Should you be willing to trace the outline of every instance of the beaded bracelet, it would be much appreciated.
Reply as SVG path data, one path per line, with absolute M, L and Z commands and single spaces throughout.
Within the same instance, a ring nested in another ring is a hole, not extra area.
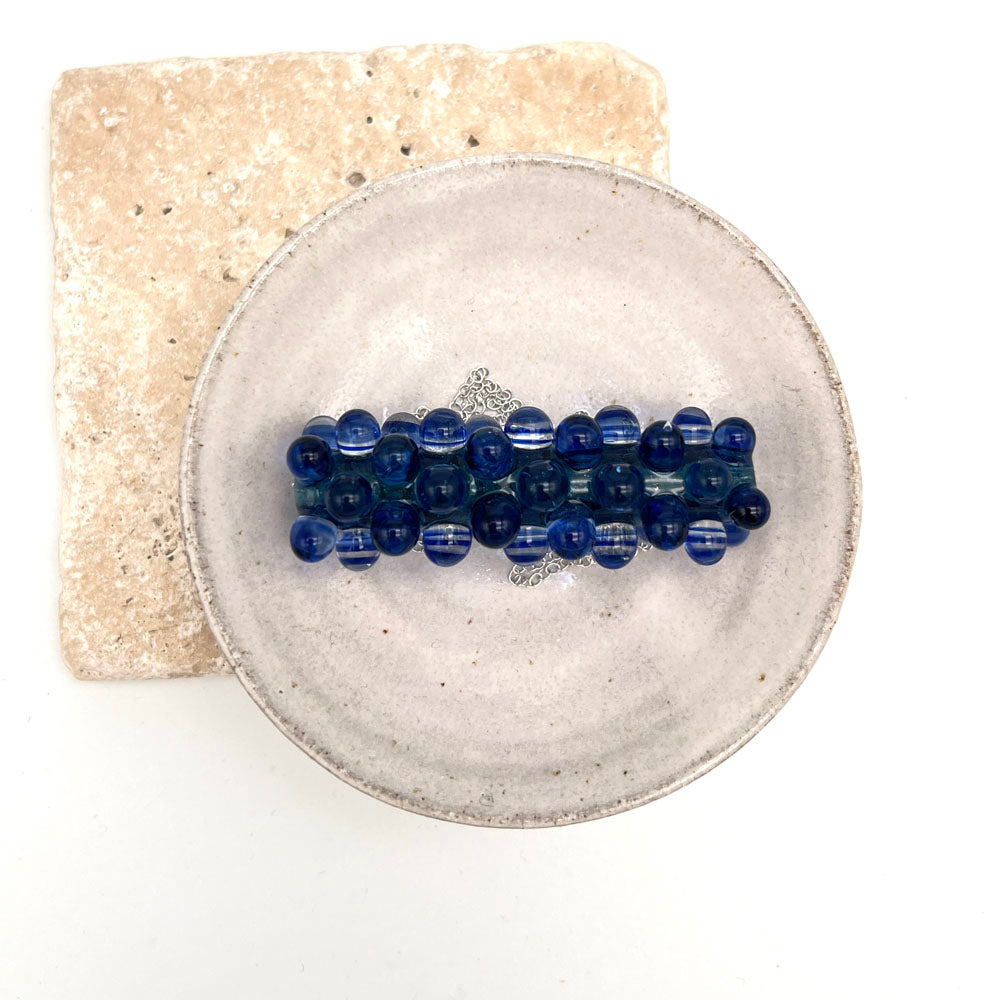
M 367 410 L 351 409 L 338 419 L 321 415 L 310 420 L 286 453 L 298 515 L 289 532 L 292 550 L 302 561 L 317 562 L 333 552 L 347 570 L 368 570 L 383 553 L 394 557 L 419 547 L 436 566 L 453 566 L 469 553 L 473 538 L 488 548 L 502 548 L 509 560 L 518 566 L 539 564 L 551 551 L 566 561 L 591 559 L 609 570 L 628 565 L 641 545 L 666 550 L 682 546 L 697 564 L 712 565 L 770 518 L 770 502 L 756 486 L 752 457 L 756 438 L 751 424 L 740 418 L 727 418 L 714 427 L 704 410 L 685 406 L 669 421 L 654 421 L 642 431 L 637 416 L 624 406 L 610 404 L 591 417 L 581 412 L 567 417 L 557 426 L 537 407 L 521 406 L 508 415 L 505 425 L 482 413 L 465 418 L 453 408 L 432 409 L 421 419 L 411 413 L 395 413 L 381 424 Z

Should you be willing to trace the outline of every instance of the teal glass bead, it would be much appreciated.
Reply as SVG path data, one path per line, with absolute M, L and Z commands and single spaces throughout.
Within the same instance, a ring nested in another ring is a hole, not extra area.
M 632 560 L 638 550 L 638 532 L 632 523 L 612 521 L 597 525 L 595 529 L 595 537 L 592 553 L 595 562 L 607 569 L 620 569 Z
M 560 464 L 549 460 L 536 460 L 522 467 L 517 476 L 517 496 L 523 506 L 532 510 L 544 513 L 556 509 L 566 500 L 569 490 L 569 482 L 567 474 Z
M 383 423 L 381 430 L 382 436 L 400 433 L 409 437 L 416 445 L 420 445 L 420 421 L 414 414 L 407 412 L 398 412 L 389 416 Z
M 428 466 L 421 470 L 417 477 L 415 485 L 415 494 L 417 501 L 424 510 L 435 516 L 444 516 L 452 513 L 465 505 L 469 496 L 469 485 L 461 470 L 455 466 L 447 464 L 438 464 Z
M 643 464 L 654 471 L 666 473 L 675 471 L 682 466 L 684 459 L 684 441 L 679 431 L 666 421 L 661 420 L 648 425 L 641 435 L 639 454 Z
M 645 486 L 643 476 L 635 466 L 627 463 L 607 463 L 599 468 L 593 479 L 594 497 L 599 506 L 615 512 L 625 512 L 637 509 L 643 498 Z
M 724 525 L 720 521 L 708 519 L 701 519 L 692 522 L 689 526 L 687 538 L 685 542 L 685 550 L 692 560 L 702 565 L 712 565 L 720 561 L 725 554 L 727 546 L 727 538 Z
M 428 559 L 436 565 L 445 567 L 452 566 L 463 560 L 471 548 L 472 532 L 468 526 L 455 523 L 439 523 L 423 528 L 423 549 Z
M 374 544 L 382 553 L 392 556 L 401 555 L 413 549 L 421 533 L 419 512 L 412 504 L 401 500 L 387 500 L 378 504 L 373 511 L 371 521 L 371 531 Z
M 756 437 L 752 424 L 741 418 L 727 418 L 717 425 L 712 436 L 712 450 L 720 459 L 732 463 L 745 463 L 751 456 L 755 446 Z
M 339 418 L 337 429 L 337 442 L 339 450 L 347 457 L 355 457 L 371 454 L 381 434 L 381 428 L 371 413 L 362 409 L 350 409 Z
M 515 448 L 530 450 L 546 448 L 552 444 L 554 435 L 552 422 L 544 412 L 537 407 L 523 406 L 513 412 L 507 419 L 504 429 Z
M 568 417 L 561 421 L 555 433 L 555 450 L 564 463 L 574 470 L 583 470 L 593 468 L 601 459 L 604 443 L 601 429 L 597 422 L 585 414 L 579 413 Z
M 697 407 L 684 407 L 675 414 L 671 422 L 680 433 L 686 445 L 703 446 L 710 443 L 712 436 L 712 425 L 708 414 L 703 410 Z
M 326 484 L 322 482 L 318 484 L 306 485 L 296 482 L 293 487 L 293 493 L 296 509 L 299 514 L 308 515 L 324 518 L 328 518 L 325 503 Z
M 286 464 L 296 480 L 305 485 L 312 485 L 327 477 L 333 469 L 333 455 L 324 440 L 314 435 L 305 435 L 294 440 L 286 452 Z
M 465 445 L 467 438 L 466 428 L 460 415 L 450 408 L 438 408 L 430 411 L 423 419 L 420 426 L 420 445 L 427 452 L 433 454 L 445 454 L 459 450 Z
M 689 519 L 688 508 L 680 498 L 671 494 L 667 494 L 649 498 L 642 506 L 641 516 L 646 537 L 650 544 L 660 549 L 671 550 L 677 548 L 685 541 L 688 531 Z
M 370 529 L 363 526 L 347 527 L 340 532 L 336 544 L 336 550 L 337 558 L 346 569 L 353 571 L 364 571 L 371 567 L 378 559 L 380 554 L 374 543 Z
M 376 444 L 372 456 L 372 468 L 379 481 L 390 487 L 399 487 L 414 481 L 419 470 L 419 449 L 409 436 L 402 433 L 391 433 L 382 436 Z
M 338 421 L 334 418 L 326 415 L 320 415 L 312 418 L 305 426 L 302 431 L 303 436 L 311 435 L 319 437 L 324 440 L 332 452 L 337 450 L 336 435 Z
M 513 445 L 503 430 L 496 426 L 487 425 L 476 429 L 471 435 L 466 446 L 466 461 L 475 475 L 484 479 L 495 481 L 505 478 L 514 468 L 516 457 Z
M 601 429 L 604 445 L 629 447 L 639 443 L 641 428 L 637 417 L 631 410 L 623 406 L 613 404 L 603 408 L 596 414 L 595 420 Z
M 518 565 L 530 565 L 541 561 L 549 550 L 546 528 L 538 525 L 528 525 L 522 524 L 516 536 L 503 550 L 510 561 Z
M 570 560 L 581 559 L 591 553 L 596 537 L 595 524 L 587 507 L 579 503 L 572 503 L 564 506 L 549 523 L 547 529 L 547 539 L 550 547 L 557 555 Z
M 316 562 L 325 558 L 334 550 L 337 539 L 337 528 L 331 521 L 318 517 L 305 515 L 297 517 L 293 522 L 290 531 L 290 544 L 293 551 L 300 560 L 308 562 Z
M 489 548 L 501 548 L 509 544 L 516 536 L 521 524 L 521 510 L 519 504 L 509 493 L 498 491 L 479 498 L 473 505 L 471 513 L 471 528 L 476 541 Z
M 762 526 L 769 520 L 771 510 L 770 502 L 764 493 L 756 487 L 745 484 L 736 487 L 729 494 L 726 500 L 726 509 L 734 522 L 739 526 L 746 529 L 753 530 Z
M 340 524 L 348 524 L 364 519 L 373 508 L 374 494 L 371 483 L 362 475 L 352 472 L 341 472 L 332 478 L 326 490 L 325 505 L 332 519 Z
M 706 504 L 713 504 L 722 500 L 729 492 L 732 480 L 729 468 L 717 459 L 709 458 L 692 463 L 685 472 L 684 481 L 686 491 L 693 500 Z

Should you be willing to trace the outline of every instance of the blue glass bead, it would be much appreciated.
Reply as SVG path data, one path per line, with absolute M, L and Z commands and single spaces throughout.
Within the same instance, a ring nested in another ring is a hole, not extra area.
M 548 447 L 553 441 L 553 426 L 548 416 L 538 408 L 530 406 L 522 406 L 511 414 L 507 419 L 504 430 L 516 448 L 531 450 Z
M 420 536 L 420 518 L 418 510 L 410 503 L 399 500 L 390 500 L 379 503 L 374 509 L 371 520 L 371 532 L 374 544 L 382 552 L 391 556 L 401 555 L 411 550 Z
M 469 486 L 465 477 L 457 467 L 446 464 L 426 466 L 419 474 L 416 481 L 415 490 L 417 501 L 423 509 L 435 515 L 447 515 L 466 504 L 469 494 Z
M 629 563 L 636 554 L 638 546 L 638 534 L 634 525 L 624 522 L 610 522 L 595 526 L 595 539 L 592 552 L 594 560 L 604 568 L 619 569 Z
M 353 457 L 370 454 L 381 434 L 379 424 L 371 413 L 362 409 L 352 409 L 341 415 L 337 429 L 337 441 L 340 451 L 346 456 Z
M 736 487 L 729 494 L 726 500 L 726 509 L 736 524 L 743 528 L 752 530 L 763 526 L 769 519 L 771 510 L 769 501 L 765 494 L 756 487 L 744 484 Z
M 617 512 L 623 512 L 636 509 L 642 501 L 645 485 L 641 472 L 634 466 L 626 463 L 609 463 L 602 466 L 595 475 L 593 483 L 595 499 L 600 506 Z
M 334 418 L 326 415 L 320 415 L 312 418 L 305 426 L 302 431 L 302 435 L 311 435 L 319 437 L 325 441 L 331 451 L 337 451 L 336 435 L 338 421 Z
M 721 501 L 729 492 L 731 485 L 731 474 L 728 467 L 718 459 L 708 458 L 691 464 L 686 471 L 684 477 L 685 489 L 692 498 L 703 503 L 715 503 Z
M 423 528 L 423 548 L 428 559 L 436 565 L 447 567 L 454 565 L 464 559 L 471 547 L 472 533 L 469 527 L 461 524 L 447 523 L 439 523 Z
M 595 419 L 602 432 L 603 440 L 606 445 L 619 446 L 631 446 L 637 444 L 640 439 L 640 425 L 637 417 L 632 411 L 623 406 L 615 404 L 602 408 L 596 415 Z
M 515 463 L 515 453 L 512 443 L 503 430 L 496 426 L 485 426 L 477 429 L 471 436 L 466 447 L 466 462 L 477 476 L 494 481 L 504 478 L 512 471 Z
M 290 542 L 292 550 L 299 559 L 308 562 L 316 562 L 325 558 L 334 550 L 337 538 L 337 528 L 331 521 L 322 518 L 308 515 L 298 517 L 293 521 L 290 531 Z
M 646 536 L 651 545 L 664 550 L 675 549 L 684 542 L 688 532 L 689 516 L 687 507 L 679 497 L 671 494 L 666 494 L 649 498 L 642 506 L 642 520 Z
M 414 414 L 406 412 L 398 412 L 389 416 L 383 423 L 381 430 L 382 436 L 399 433 L 407 435 L 418 446 L 420 442 L 420 422 Z
M 727 542 L 727 548 L 732 548 L 741 545 L 749 536 L 749 530 L 741 527 L 731 520 L 727 519 L 723 523 L 726 534 Z
M 319 437 L 312 435 L 298 437 L 290 446 L 286 454 L 287 466 L 296 480 L 306 485 L 312 485 L 327 477 L 333 468 L 333 456 L 327 444 Z
M 647 467 L 658 472 L 673 472 L 680 468 L 684 459 L 684 440 L 679 431 L 668 422 L 660 420 L 649 425 L 642 433 L 640 444 L 640 459 Z
M 741 418 L 727 418 L 717 425 L 712 436 L 712 450 L 721 459 L 731 462 L 741 462 L 747 460 L 754 450 L 756 438 L 752 425 L 747 421 Z
M 333 520 L 345 524 L 363 519 L 371 510 L 374 498 L 372 485 L 364 476 L 351 472 L 343 472 L 334 476 L 327 488 L 325 500 L 326 507 Z
M 392 433 L 382 436 L 376 444 L 372 456 L 372 468 L 379 480 L 388 486 L 402 486 L 412 481 L 419 471 L 419 448 L 407 435 L 400 433 Z
M 509 493 L 495 492 L 484 496 L 477 500 L 471 510 L 471 526 L 474 537 L 481 544 L 490 548 L 502 548 L 514 539 L 520 527 L 521 519 L 521 509 L 517 502 Z
M 534 525 L 526 525 L 522 524 L 515 538 L 505 547 L 504 552 L 513 563 L 520 565 L 529 565 L 542 561 L 548 550 L 547 532 L 545 527 Z
M 697 407 L 685 407 L 678 411 L 671 422 L 673 426 L 677 428 L 686 444 L 694 446 L 708 445 L 712 436 L 712 427 L 710 419 L 705 411 Z
M 692 522 L 689 526 L 685 547 L 686 551 L 693 561 L 703 565 L 711 565 L 720 561 L 725 554 L 727 546 L 727 536 L 724 526 L 720 521 L 704 519 Z
M 457 412 L 449 408 L 437 408 L 429 412 L 420 423 L 420 445 L 426 451 L 436 454 L 442 454 L 456 451 L 465 445 L 467 438 L 467 432 L 461 417 Z
M 465 421 L 466 431 L 469 438 L 478 430 L 484 427 L 494 427 L 502 430 L 500 423 L 494 418 L 485 414 L 480 413 L 469 416 Z
M 336 549 L 337 557 L 344 567 L 353 571 L 362 571 L 371 567 L 378 559 L 380 554 L 374 543 L 370 529 L 362 526 L 345 528 L 337 538 Z
M 547 530 L 548 543 L 557 555 L 570 560 L 583 558 L 591 552 L 596 536 L 595 525 L 588 509 L 582 504 L 567 504 L 549 524 Z
M 517 478 L 517 496 L 524 506 L 536 511 L 545 512 L 556 509 L 566 500 L 569 490 L 569 482 L 567 474 L 560 464 L 548 460 L 538 460 L 525 465 L 520 471 Z
M 594 467 L 600 460 L 603 448 L 603 438 L 601 429 L 597 422 L 585 414 L 574 414 L 561 421 L 555 433 L 555 449 L 560 458 L 573 470 L 584 470 Z

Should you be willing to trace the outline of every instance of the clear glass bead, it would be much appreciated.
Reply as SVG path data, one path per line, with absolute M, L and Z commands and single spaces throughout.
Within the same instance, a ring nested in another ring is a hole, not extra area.
M 616 446 L 632 446 L 638 443 L 640 439 L 640 426 L 637 416 L 629 409 L 616 403 L 603 408 L 596 414 L 595 419 L 601 430 L 605 445 Z
M 382 435 L 401 433 L 407 435 L 418 447 L 420 443 L 420 421 L 414 414 L 400 411 L 391 415 L 384 421 L 381 429 Z
M 551 420 L 541 409 L 531 406 L 521 406 L 508 417 L 504 429 L 515 448 L 530 450 L 541 449 L 549 446 L 553 443 L 554 432 Z
M 504 549 L 505 554 L 514 563 L 520 565 L 530 565 L 541 561 L 548 551 L 547 531 L 544 526 L 522 524 L 516 536 Z
M 345 456 L 354 457 L 370 454 L 381 434 L 381 428 L 372 414 L 362 409 L 350 409 L 339 418 L 337 429 L 337 442 L 339 449 Z
M 450 408 L 437 408 L 429 412 L 422 421 L 420 427 L 420 444 L 425 451 L 434 454 L 444 454 L 456 451 L 464 447 L 467 439 L 467 431 L 460 415 Z
M 305 426 L 302 431 L 302 435 L 312 435 L 322 438 L 333 452 L 337 450 L 336 437 L 337 425 L 338 423 L 336 419 L 327 415 L 319 415 L 312 418 Z
M 635 556 L 638 546 L 638 532 L 632 523 L 612 521 L 595 526 L 595 539 L 592 552 L 594 560 L 600 565 L 609 569 L 620 569 L 629 563 Z
M 706 519 L 690 522 L 685 548 L 692 560 L 703 565 L 712 565 L 720 561 L 725 554 L 727 546 L 727 538 L 725 528 L 721 521 Z
M 379 552 L 374 543 L 370 529 L 363 526 L 357 526 L 344 529 L 340 533 L 336 543 L 336 550 L 337 558 L 345 568 L 354 571 L 364 571 L 371 567 L 379 559 Z
M 472 532 L 468 526 L 456 523 L 438 523 L 423 528 L 423 550 L 428 559 L 436 565 L 446 567 L 457 564 L 468 554 L 472 543 Z
M 677 428 L 687 445 L 696 446 L 708 445 L 712 437 L 712 425 L 708 414 L 703 410 L 697 407 L 684 407 L 675 414 L 671 422 L 673 426 Z

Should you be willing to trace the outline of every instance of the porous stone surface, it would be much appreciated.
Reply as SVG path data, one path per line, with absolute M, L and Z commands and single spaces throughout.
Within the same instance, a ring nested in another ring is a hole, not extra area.
M 328 205 L 373 179 L 436 160 L 500 151 L 555 152 L 595 158 L 667 180 L 668 144 L 665 89 L 658 73 L 620 50 L 602 44 L 565 44 L 498 53 L 452 45 L 381 49 L 365 54 L 285 54 L 235 59 L 185 60 L 68 71 L 57 82 L 52 99 L 52 210 L 55 238 L 56 401 L 63 463 L 60 626 L 65 663 L 80 678 L 130 678 L 192 675 L 228 669 L 199 606 L 181 540 L 177 491 L 178 452 L 191 386 L 215 330 L 243 285 L 282 242 Z

